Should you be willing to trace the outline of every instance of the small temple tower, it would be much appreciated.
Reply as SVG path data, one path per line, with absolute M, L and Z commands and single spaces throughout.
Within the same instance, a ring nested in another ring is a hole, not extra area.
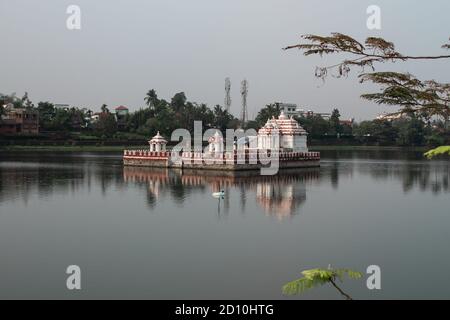
M 160 134 L 158 130 L 157 135 L 156 135 L 149 141 L 150 149 L 151 152 L 155 152 L 166 151 L 166 148 L 167 140 L 165 140 Z

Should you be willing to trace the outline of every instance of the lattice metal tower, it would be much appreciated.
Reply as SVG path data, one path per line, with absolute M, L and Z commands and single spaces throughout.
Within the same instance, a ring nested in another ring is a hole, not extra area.
M 224 103 L 225 109 L 228 113 L 229 112 L 231 105 L 231 98 L 230 94 L 231 86 L 231 82 L 229 78 L 227 78 L 229 77 L 225 78 L 225 96 Z
M 247 122 L 248 118 L 247 105 L 248 83 L 248 82 L 245 78 L 241 83 L 241 87 L 242 105 L 241 116 L 241 120 L 243 124 Z

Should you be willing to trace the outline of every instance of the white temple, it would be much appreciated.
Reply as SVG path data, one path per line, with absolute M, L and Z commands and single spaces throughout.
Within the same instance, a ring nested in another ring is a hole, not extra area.
M 286 116 L 282 110 L 277 120 L 274 116 L 272 119 L 268 119 L 266 123 L 258 132 L 257 140 L 258 142 L 258 149 L 279 149 L 280 151 L 303 152 L 308 152 L 307 143 L 307 133 L 298 123 L 293 117 Z
M 268 119 L 265 125 L 259 129 L 257 136 L 249 136 L 241 138 L 237 141 L 237 145 L 244 146 L 244 148 L 256 150 L 260 149 L 277 150 L 287 152 L 308 152 L 307 141 L 307 133 L 298 123 L 293 117 L 286 116 L 282 110 L 278 118 L 272 117 L 272 119 Z M 220 153 L 224 152 L 223 139 L 218 129 L 208 140 L 209 143 L 208 148 L 209 153 Z
M 158 130 L 157 135 L 156 135 L 149 141 L 150 149 L 150 151 L 155 152 L 166 151 L 166 148 L 167 140 L 165 140 L 160 134 Z

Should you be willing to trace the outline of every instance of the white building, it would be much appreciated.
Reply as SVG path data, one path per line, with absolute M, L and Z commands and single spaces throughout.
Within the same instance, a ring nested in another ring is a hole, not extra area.
M 275 102 L 274 104 L 281 109 L 279 111 L 283 111 L 285 115 L 290 116 L 305 117 L 317 115 L 320 116 L 325 119 L 329 119 L 331 115 L 330 113 L 318 113 L 311 110 L 306 110 L 293 103 L 285 103 Z
M 282 111 L 288 116 L 298 116 L 301 111 L 304 111 L 300 109 L 299 109 L 297 105 L 292 103 L 275 103 L 280 109 Z
M 150 149 L 151 152 L 157 152 L 166 151 L 167 140 L 165 140 L 160 134 L 158 130 L 157 135 L 156 135 L 149 141 Z
M 292 116 L 288 117 L 282 110 L 277 120 L 274 116 L 272 119 L 268 119 L 266 123 L 258 132 L 257 140 L 258 144 L 258 149 L 266 149 L 297 152 L 308 152 L 307 143 L 307 133 Z

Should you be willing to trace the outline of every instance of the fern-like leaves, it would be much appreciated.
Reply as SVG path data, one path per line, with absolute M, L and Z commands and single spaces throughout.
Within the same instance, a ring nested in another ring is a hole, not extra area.
M 424 154 L 428 159 L 432 159 L 433 158 L 440 155 L 450 155 L 450 146 L 441 146 L 434 149 L 430 150 Z
M 300 294 L 310 289 L 321 286 L 325 284 L 330 283 L 336 279 L 338 279 L 342 281 L 345 275 L 352 279 L 358 279 L 362 277 L 362 275 L 360 272 L 348 269 L 321 269 L 317 268 L 315 269 L 305 270 L 301 272 L 303 277 L 285 284 L 282 288 L 283 294 L 288 295 L 293 295 Z

